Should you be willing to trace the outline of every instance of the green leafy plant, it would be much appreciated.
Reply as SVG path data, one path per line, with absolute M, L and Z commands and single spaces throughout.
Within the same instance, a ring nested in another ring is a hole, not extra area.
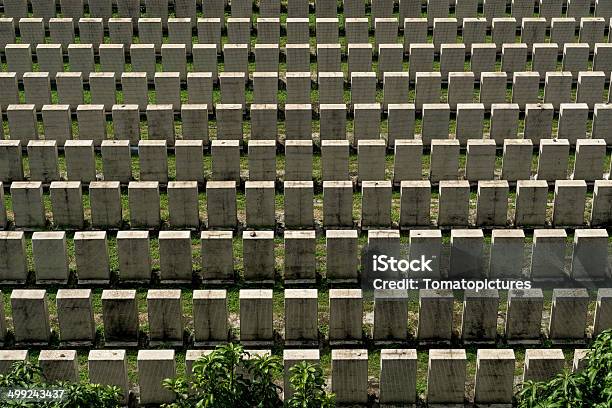
M 612 330 L 608 330 L 601 333 L 594 341 L 585 358 L 585 368 L 576 372 L 562 372 L 547 382 L 525 381 L 515 395 L 517 408 L 612 408 Z
M 274 383 L 274 378 L 281 375 L 282 369 L 282 364 L 279 358 L 274 356 L 250 356 L 240 345 L 228 344 L 216 348 L 213 352 L 198 359 L 193 365 L 191 378 L 187 379 L 183 377 L 164 380 L 163 385 L 174 392 L 176 396 L 175 402 L 164 406 L 168 408 L 185 408 L 189 407 L 206 408 L 267 408 L 282 407 L 282 402 L 279 395 L 280 387 Z
M 273 356 L 250 356 L 240 345 L 228 344 L 216 348 L 212 353 L 203 356 L 194 362 L 190 378 L 180 377 L 164 380 L 163 385 L 174 392 L 176 398 L 174 402 L 164 406 L 168 408 L 271 408 L 282 407 L 283 403 L 280 397 L 281 389 L 275 381 L 282 373 L 282 364 L 280 358 Z M 286 406 L 294 408 L 330 408 L 335 406 L 333 396 L 325 394 L 325 380 L 321 368 L 317 365 L 301 363 L 291 369 L 291 383 L 295 391 L 294 395 L 286 402 Z
M 286 403 L 287 407 L 292 408 L 328 408 L 335 407 L 335 399 L 333 394 L 327 394 L 325 390 L 325 378 L 322 370 L 320 366 L 305 362 L 301 362 L 290 368 L 291 377 L 290 382 L 294 390 L 292 397 Z
M 85 407 L 108 408 L 119 408 L 122 397 L 121 391 L 118 387 L 106 386 L 84 382 L 73 383 L 65 382 L 47 382 L 39 366 L 28 361 L 14 363 L 9 373 L 0 376 L 0 388 L 11 389 L 30 389 L 34 388 L 41 389 L 48 389 L 53 388 L 66 390 L 61 399 L 44 402 L 32 402 L 21 400 L 1 400 L 9 407 L 32 408 L 80 408 Z

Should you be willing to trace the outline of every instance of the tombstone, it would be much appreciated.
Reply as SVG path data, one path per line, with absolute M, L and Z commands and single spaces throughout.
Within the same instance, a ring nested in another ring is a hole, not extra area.
M 233 235 L 232 231 L 201 231 L 202 276 L 205 281 L 233 281 L 234 277 L 232 239 Z
M 494 73 L 495 67 L 497 49 L 495 44 L 488 44 L 474 43 L 471 48 L 470 68 L 476 78 L 481 78 L 482 73 Z
M 321 141 L 330 139 L 333 140 L 342 140 L 346 139 L 346 105 L 341 103 L 342 104 L 320 104 L 319 108 L 320 120 L 320 137 Z
M 193 295 L 194 342 L 196 346 L 210 344 L 216 342 L 226 341 L 228 337 L 227 295 L 226 289 L 219 290 L 194 290 Z
M 313 163 L 313 142 L 309 140 L 287 140 L 285 144 L 285 154 L 286 158 L 285 167 L 285 181 L 309 181 L 312 179 Z
M 275 272 L 274 243 L 274 231 L 244 231 L 242 235 L 244 276 L 245 280 L 250 281 L 256 281 L 266 283 L 270 283 L 274 281 Z
M 569 341 L 580 342 L 584 342 L 587 323 L 587 312 L 589 301 L 589 296 L 587 290 L 583 288 L 581 289 L 553 289 L 553 293 L 551 314 L 549 326 L 549 338 L 554 342 L 561 342 L 565 343 Z
M 479 17 L 481 18 L 470 17 L 466 17 L 462 19 L 462 32 L 463 42 L 469 50 L 473 44 L 484 43 L 486 38 L 487 26 L 490 25 L 490 16 L 488 16 L 489 23 L 486 18 Z M 476 15 L 475 13 L 472 13 L 472 17 Z M 485 3 L 485 8 L 487 5 Z
M 117 180 L 126 185 L 132 178 L 130 144 L 130 140 L 104 140 L 101 145 L 101 150 L 104 178 L 107 180 Z
M 414 139 L 415 117 L 415 104 L 389 104 L 387 107 L 387 123 L 388 127 L 387 142 L 388 147 L 395 146 L 397 147 L 396 142 L 397 140 L 410 139 Z M 399 143 L 403 146 L 403 142 Z
M 192 261 L 191 236 L 189 231 L 159 231 L 160 277 L 162 283 L 191 282 L 192 278 Z
M 606 76 L 604 72 L 598 71 L 600 72 L 580 72 L 578 76 L 578 83 L 576 99 L 576 103 L 583 103 L 587 104 L 590 111 L 594 109 L 595 104 L 603 102 L 603 98 Z
M 314 183 L 311 181 L 286 181 L 284 184 L 284 219 L 286 228 L 301 228 L 314 226 L 314 212 L 313 208 L 314 188 Z
M 470 181 L 489 180 L 493 180 L 495 169 L 495 149 L 496 151 L 495 141 L 490 139 L 469 139 L 467 142 L 467 158 L 465 168 L 465 178 Z
M 11 373 L 13 364 L 20 362 L 24 362 L 28 360 L 28 350 L 2 350 L 0 353 L 0 372 L 4 375 Z
M 137 304 L 136 294 L 136 290 L 103 290 L 101 299 L 102 303 L 105 342 L 106 346 L 117 346 L 132 347 L 137 345 L 138 341 L 139 328 Z
M 594 184 L 591 217 L 591 227 L 607 225 L 612 217 L 611 195 L 612 193 L 612 180 L 596 180 Z
M 91 72 L 95 72 L 94 53 L 94 49 L 92 44 L 70 44 L 68 47 L 68 56 L 70 68 L 70 72 L 78 72 L 82 73 L 84 79 L 87 80 Z
M 565 44 L 563 48 L 563 71 L 570 71 L 574 80 L 578 79 L 578 73 L 581 71 L 586 71 L 588 67 L 589 53 L 590 45 L 585 43 L 581 43 L 577 44 Z
M 564 139 L 544 139 L 540 141 L 540 146 L 538 158 L 538 165 L 536 177 L 539 180 L 544 180 L 552 182 L 559 179 L 564 180 L 567 176 L 567 164 L 569 156 L 569 141 Z
M 46 222 L 45 209 L 43 202 L 43 197 L 42 182 L 12 182 L 10 190 L 13 208 L 15 227 L 44 227 Z
M 380 366 L 380 402 L 384 404 L 412 404 L 416 402 L 416 383 L 417 355 L 416 350 L 412 349 L 381 349 Z
M 491 249 L 489 267 L 489 277 L 493 278 L 510 279 L 518 279 L 523 277 L 523 261 L 525 249 L 525 233 L 521 230 L 510 230 L 500 229 L 492 231 L 491 242 Z
M 272 341 L 273 335 L 272 289 L 241 289 L 239 294 L 240 306 L 240 341 L 244 344 L 249 344 L 266 343 Z
M 430 267 L 433 270 L 430 272 L 426 272 L 427 276 L 431 275 L 437 277 L 441 276 L 440 262 L 442 247 L 442 234 L 440 230 L 416 230 L 410 230 L 409 241 L 409 259 L 415 259 L 423 257 L 426 259 L 431 260 Z M 413 272 L 412 275 L 415 276 L 426 275 L 423 273 Z
M 134 29 L 132 19 L 128 18 L 108 18 L 108 25 L 109 35 L 111 43 L 115 44 L 119 44 L 123 45 L 127 49 L 132 44 L 133 38 Z
M 484 260 L 484 239 L 482 230 L 470 230 L 456 229 L 451 231 L 451 247 L 450 260 L 449 277 L 474 279 L 483 277 L 485 275 Z
M 607 258 L 608 248 L 608 235 L 605 229 L 576 229 L 574 233 L 574 238 L 571 269 L 571 277 L 576 280 L 595 281 L 606 279 L 610 274 L 610 266 Z
M 557 58 L 559 47 L 556 43 L 537 43 L 533 45 L 532 54 L 532 71 L 539 72 L 541 80 L 542 79 L 551 74 L 551 71 L 556 71 Z
M 66 242 L 66 233 L 63 231 L 51 232 L 35 232 L 32 236 L 32 250 L 37 283 L 56 283 L 63 284 L 67 283 L 69 276 L 69 269 Z
M 566 274 L 564 269 L 567 233 L 563 230 L 553 230 L 535 229 L 533 238 L 531 267 L 531 278 L 535 280 L 556 280 L 563 279 Z
M 49 72 L 27 72 L 23 74 L 23 81 L 26 104 L 30 104 L 34 105 L 36 110 L 40 111 L 43 106 L 51 103 L 51 94 Z
M 517 226 L 531 225 L 536 226 L 544 225 L 546 221 L 546 206 L 548 198 L 548 183 L 543 180 L 518 180 L 516 184 L 516 211 L 514 224 Z
M 162 104 L 170 106 L 176 111 L 180 110 L 180 72 L 156 72 L 154 78 L 156 101 L 158 104 Z
M 347 281 L 356 282 L 358 278 L 358 272 L 357 245 L 358 235 L 356 230 L 332 230 L 328 229 L 326 232 L 326 278 L 333 281 Z
M 579 226 L 584 224 L 584 213 L 585 211 L 587 186 L 585 180 L 557 180 L 555 183 L 555 190 L 552 222 L 554 226 Z
M 527 64 L 527 59 L 528 49 L 527 44 L 502 44 L 502 65 L 501 70 L 509 75 L 516 75 L 517 72 L 524 72 Z M 540 76 L 536 71 L 529 74 L 534 76 L 540 80 Z
M 482 72 L 480 79 L 480 102 L 484 105 L 485 109 L 490 109 L 493 103 L 506 103 L 506 91 L 507 75 L 503 72 Z
M 43 289 L 15 289 L 11 292 L 10 299 L 14 330 L 14 336 L 16 345 L 48 345 L 51 335 L 46 291 Z
M 321 72 L 318 74 L 319 96 L 319 102 L 322 104 L 335 104 L 343 102 L 344 91 L 343 89 L 344 81 L 342 72 Z
M 380 139 L 373 140 L 358 140 L 358 181 L 368 181 L 385 180 L 385 158 L 386 144 L 384 140 Z
M 374 324 L 372 334 L 372 338 L 376 341 L 402 341 L 406 340 L 408 333 L 408 297 L 407 292 L 400 290 L 374 290 Z
M 540 334 L 543 308 L 544 304 L 543 294 L 541 289 L 511 289 L 508 293 L 507 311 L 505 329 L 506 338 L 509 344 L 538 344 L 540 341 Z
M 329 336 L 330 342 L 351 341 L 357 341 L 362 339 L 362 328 L 363 306 L 362 289 L 329 289 Z
M 323 222 L 326 227 L 352 227 L 353 223 L 352 217 L 353 199 L 353 187 L 351 181 L 323 181 Z
M 104 105 L 79 105 L 76 110 L 79 133 L 79 139 L 93 140 L 94 146 L 99 147 L 103 140 L 107 139 L 106 121 Z
M 102 228 L 106 229 L 119 228 L 122 223 L 122 210 L 120 185 L 119 181 L 103 181 L 99 182 L 91 182 L 89 186 L 89 195 L 91 206 L 91 223 L 93 228 Z
M 153 404 L 170 403 L 175 399 L 174 395 L 171 391 L 159 386 L 162 381 L 167 378 L 174 378 L 176 375 L 176 359 L 174 350 L 138 350 L 137 362 L 139 377 L 140 404 Z
M 147 292 L 147 306 L 150 344 L 152 346 L 164 344 L 170 344 L 180 346 L 183 344 L 183 323 L 181 293 L 181 289 L 149 289 Z
M 94 320 L 91 289 L 59 289 L 56 296 L 57 308 L 57 314 L 60 331 L 60 340 L 63 345 L 70 346 L 91 346 L 95 340 L 96 334 L 96 330 Z
M 336 401 L 341 404 L 364 404 L 367 400 L 367 370 L 368 352 L 364 349 L 350 349 L 346 350 L 340 349 L 332 349 L 332 391 L 336 397 Z
M 464 343 L 495 343 L 497 334 L 497 313 L 499 305 L 499 294 L 497 289 L 486 289 L 481 291 L 471 290 L 466 290 L 464 294 L 462 319 L 461 326 L 461 337 Z
M 457 18 L 448 18 L 444 17 L 434 19 L 433 32 L 433 41 L 436 52 L 439 52 L 441 44 L 451 44 L 456 42 L 457 32 Z
M 148 95 L 147 76 L 145 72 L 124 72 L 121 76 L 121 83 L 124 99 L 125 106 L 113 107 L 113 114 L 117 111 L 121 110 L 121 112 L 117 112 L 117 114 L 128 115 L 128 111 L 131 112 L 145 111 L 148 107 Z M 115 122 L 115 118 L 113 115 L 113 123 L 116 130 L 118 126 Z M 125 121 L 129 120 L 122 116 L 121 118 Z M 134 139 L 139 140 L 139 135 Z M 119 135 L 123 135 L 125 133 L 118 133 Z M 131 114 L 128 118 L 132 118 Z M 133 140 L 131 136 L 129 140 Z
M 295 231 L 285 230 L 284 235 L 284 246 L 286 254 L 284 268 L 284 279 L 288 282 L 311 282 L 315 280 L 316 276 L 315 254 L 316 246 L 316 239 L 314 231 Z
M 181 228 L 198 228 L 200 224 L 199 213 L 198 182 L 194 181 L 176 181 L 174 182 L 169 182 L 167 187 L 169 222 L 170 226 Z
M 217 141 L 232 141 L 243 142 L 243 136 L 242 113 L 244 105 L 236 104 L 217 104 L 216 107 L 217 131 Z
M 592 124 L 592 133 L 591 137 L 594 139 L 601 139 L 605 140 L 607 145 L 612 145 L 612 138 L 608 135 L 610 135 L 610 124 L 612 124 L 612 105 L 606 104 L 595 104 L 594 108 L 594 112 Z
M 41 350 L 38 360 L 41 372 L 45 379 L 51 383 L 62 381 L 69 382 L 77 382 L 79 378 L 77 356 L 76 350 Z
M 82 231 L 80 232 L 75 232 L 74 239 L 74 250 L 75 254 L 77 275 L 79 284 L 87 284 L 91 283 L 102 284 L 108 284 L 110 280 L 110 273 L 109 256 L 106 231 Z
M 35 106 L 28 104 L 22 104 L 20 105 L 8 105 L 6 112 L 8 121 L 9 133 L 9 138 L 12 139 L 21 141 L 22 145 L 26 145 L 30 141 L 35 140 L 39 138 L 37 126 L 36 113 Z
M 470 197 L 470 189 L 469 182 L 465 181 L 449 180 L 441 180 L 439 183 L 439 198 L 438 221 L 438 226 L 467 226 L 468 222 L 469 205 Z
M 46 105 L 42 107 L 42 115 L 44 136 L 46 140 L 55 140 L 58 146 L 63 147 L 67 141 L 72 139 L 72 119 L 69 105 Z
M 148 134 L 149 140 L 166 140 L 167 146 L 174 146 L 175 134 L 173 110 L 172 105 L 147 105 L 146 110 L 147 118 Z
M 409 49 L 410 66 L 409 67 L 410 78 L 412 81 L 416 79 L 416 72 L 430 72 L 433 70 L 434 48 L 434 44 L 410 44 Z
M 0 260 L 0 275 L 2 278 L 2 283 L 25 283 L 27 279 L 28 271 L 25 236 L 24 232 L 20 231 L 0 231 Z
M 515 355 L 513 350 L 483 349 L 477 350 L 477 364 L 475 382 L 475 393 L 474 400 L 480 404 L 512 404 L 514 389 L 514 379 Z
M 391 224 L 391 217 L 392 185 L 391 181 L 384 180 L 382 181 L 362 181 L 362 205 L 361 224 L 362 228 L 367 228 L 387 226 L 388 228 Z
M 347 49 L 348 55 L 348 75 L 351 76 L 355 72 L 368 72 L 372 71 L 372 44 L 366 43 L 348 43 Z
M 313 350 L 307 349 L 303 350 L 285 349 L 283 352 L 284 374 L 284 399 L 287 400 L 291 399 L 294 391 L 290 381 L 292 367 L 302 362 L 307 362 L 313 364 L 318 364 L 320 360 L 319 354 L 319 350 Z
M 90 350 L 87 358 L 88 366 L 88 374 L 91 382 L 97 384 L 115 386 L 119 388 L 122 394 L 121 401 L 125 403 L 128 401 L 130 392 L 129 388 L 128 375 L 127 358 L 125 350 Z
M 5 54 L 8 72 L 15 72 L 18 80 L 22 80 L 24 73 L 33 71 L 32 66 L 32 54 L 30 44 L 7 44 L 5 47 Z
M 477 147 L 477 143 L 485 142 L 481 140 L 472 140 L 468 142 L 468 139 L 483 139 L 483 128 L 482 124 L 484 119 L 484 104 L 468 104 L 458 103 L 456 109 L 456 134 L 455 136 L 462 146 L 468 144 L 468 152 L 471 147 Z
M 197 18 L 197 24 L 198 40 L 199 44 L 192 44 L 192 50 L 195 57 L 196 50 L 206 49 L 209 51 L 214 51 L 213 56 L 213 62 L 216 61 L 217 55 L 221 50 L 221 30 L 225 23 L 223 7 L 221 5 L 221 15 L 216 17 L 208 18 Z M 213 15 L 211 14 L 205 13 L 207 15 Z M 203 44 L 206 47 L 202 47 Z
M 200 183 L 204 183 L 204 179 L 202 167 L 202 159 L 203 144 L 201 140 L 180 140 L 175 142 L 176 172 L 176 179 L 179 181 L 195 181 Z
M 530 12 L 528 17 L 522 19 L 521 32 L 521 42 L 525 43 L 528 48 L 532 49 L 534 43 L 545 43 L 547 24 L 546 20 L 541 14 L 539 18 L 531 18 L 534 12 Z
M 422 176 L 422 164 L 420 159 L 423 151 L 423 144 L 421 140 L 401 139 L 396 139 L 394 145 L 394 172 L 393 179 L 395 184 L 409 180 L 420 180 Z
M 537 381 L 548 381 L 564 370 L 565 364 L 565 357 L 561 349 L 527 349 L 525 352 L 525 358 L 523 378 L 523 382 L 528 380 Z
M 94 144 L 92 140 L 66 140 L 64 147 L 64 151 L 67 170 L 67 180 L 77 180 L 86 183 L 93 181 L 96 181 L 96 166 L 94 148 Z
M 130 213 L 130 223 L 133 228 L 159 228 L 161 221 L 159 195 L 159 182 L 155 181 L 143 181 L 139 182 L 130 182 L 128 186 L 128 193 Z
M 512 103 L 517 104 L 520 108 L 524 110 L 527 104 L 533 104 L 538 102 L 539 96 L 539 89 L 540 77 L 537 72 L 514 72 L 512 92 Z
M 473 99 L 474 85 L 474 73 L 470 72 L 449 72 L 448 77 L 448 103 L 451 109 L 456 110 L 458 103 L 472 103 Z
M 236 227 L 237 223 L 236 196 L 236 181 L 209 181 L 206 186 L 207 203 L 208 225 L 209 228 L 232 228 Z
M 429 358 L 427 380 L 427 400 L 428 404 L 444 404 L 463 403 L 464 398 L 467 360 L 465 350 L 461 349 L 442 349 L 436 350 L 434 349 L 429 351 Z
M 419 289 L 419 317 L 418 322 L 417 337 L 420 342 L 441 342 L 445 343 L 450 341 L 452 332 L 453 298 L 452 291 L 442 290 L 431 290 Z
M 285 289 L 284 297 L 285 323 L 285 343 L 307 343 L 319 341 L 318 340 L 317 311 L 318 313 L 317 295 L 317 289 Z
M 60 44 L 39 44 L 36 49 L 37 59 L 39 66 L 40 72 L 48 72 L 50 79 L 55 79 L 58 73 L 63 72 L 64 68 L 63 62 L 62 45 Z
M 9 105 L 17 105 L 20 103 L 19 98 L 19 92 L 16 73 L 12 72 L 4 72 L 0 74 L 0 84 L 4 90 L 2 95 L 0 97 L 0 107 L 4 112 Z
M 400 18 L 400 21 L 403 21 L 404 35 L 404 53 L 409 53 L 412 44 L 423 44 L 427 42 L 428 26 L 426 18 L 420 18 L 421 14 L 419 6 L 418 14 L 412 17 Z M 406 0 L 401 2 L 406 4 Z
M 507 181 L 503 180 L 483 180 L 478 182 L 476 224 L 478 226 L 505 226 L 507 222 L 509 185 Z
M 586 136 L 586 131 L 589 109 L 588 105 L 584 103 L 577 103 L 565 104 L 566 103 L 560 105 L 560 109 L 558 125 L 558 139 L 567 139 L 571 145 L 575 145 L 578 139 L 584 139 Z
M 400 228 L 408 229 L 413 226 L 426 226 L 430 225 L 431 185 L 429 181 L 414 180 L 414 181 L 401 181 L 400 214 Z
M 376 86 L 377 82 L 376 73 L 367 71 L 369 72 L 353 72 L 351 75 L 351 105 L 376 103 Z M 384 101 L 384 94 L 383 99 Z
M 440 54 L 440 71 L 444 80 L 447 80 L 449 72 L 462 72 L 465 68 L 465 62 L 466 48 L 465 44 L 442 44 Z
M 433 140 L 436 139 L 448 139 L 449 133 L 448 127 L 449 123 L 450 110 L 448 104 L 424 104 L 422 116 L 423 120 L 422 125 L 422 138 L 424 145 L 434 144 L 438 147 L 447 142 L 446 140 Z M 452 140 L 451 144 L 457 143 L 457 147 L 459 145 L 458 141 Z
M 440 102 L 441 82 L 441 74 L 437 72 L 419 72 L 416 74 L 415 85 L 416 90 L 415 103 L 416 110 L 421 110 L 424 104 L 434 104 Z
M 548 72 L 546 75 L 546 81 L 544 97 L 544 102 L 547 104 L 551 104 L 557 111 L 562 103 L 571 103 L 571 96 L 572 82 L 571 73 L 567 72 Z

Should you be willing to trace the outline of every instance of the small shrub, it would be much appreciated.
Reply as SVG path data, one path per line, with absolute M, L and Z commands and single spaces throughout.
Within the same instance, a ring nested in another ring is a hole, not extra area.
M 612 330 L 607 330 L 600 334 L 593 343 L 587 354 L 584 369 L 574 373 L 566 371 L 556 376 L 548 382 L 542 382 L 526 381 L 515 395 L 517 408 L 608 408 L 612 407 Z
M 60 382 L 55 383 L 47 382 L 39 366 L 28 361 L 14 363 L 10 372 L 4 375 L 0 375 L 0 388 L 40 389 L 59 388 L 65 390 L 62 400 L 53 400 L 46 402 L 6 401 L 1 401 L 9 407 L 32 408 L 81 408 L 85 407 L 106 408 L 119 408 L 122 395 L 118 387 L 105 386 L 83 382 L 76 383 Z
M 193 366 L 191 378 L 180 377 L 164 380 L 163 385 L 174 392 L 176 399 L 173 403 L 164 405 L 168 408 L 271 408 L 284 407 L 280 397 L 281 387 L 275 384 L 275 379 L 281 376 L 283 368 L 280 358 L 273 356 L 259 356 L 251 357 L 240 345 L 228 344 L 216 348 L 213 352 L 198 359 Z M 296 391 L 286 405 L 291 408 L 330 408 L 335 406 L 333 397 L 325 393 L 325 383 L 323 373 L 319 366 L 306 363 L 300 363 L 291 369 L 291 383 Z
M 306 362 L 302 362 L 297 364 L 290 369 L 291 376 L 290 381 L 294 391 L 293 395 L 286 403 L 289 408 L 330 408 L 335 406 L 335 399 L 333 395 L 325 393 L 325 378 L 322 370 L 319 365 L 314 365 Z

